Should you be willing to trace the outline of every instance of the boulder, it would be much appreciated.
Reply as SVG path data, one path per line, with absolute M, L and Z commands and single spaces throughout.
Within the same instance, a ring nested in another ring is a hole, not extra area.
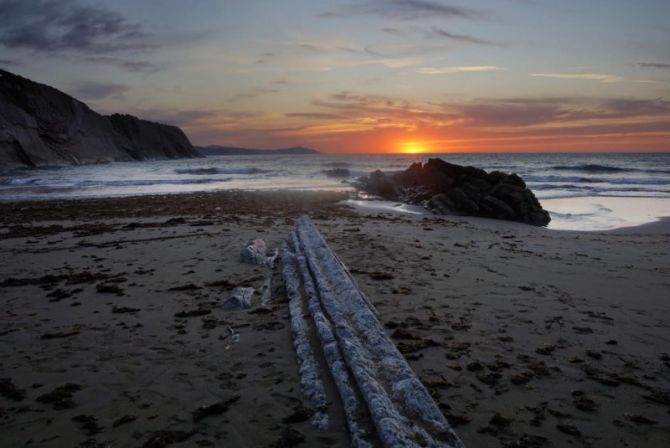
M 437 213 L 484 217 L 517 221 L 539 226 L 546 226 L 550 221 L 549 213 L 543 209 L 540 203 L 521 177 L 516 174 L 509 174 L 498 171 L 488 172 L 475 167 L 452 164 L 441 159 L 430 159 L 424 164 L 415 162 L 403 172 L 387 174 L 378 170 L 358 180 L 355 185 L 357 189 L 388 200 L 401 200 L 408 203 L 421 204 Z

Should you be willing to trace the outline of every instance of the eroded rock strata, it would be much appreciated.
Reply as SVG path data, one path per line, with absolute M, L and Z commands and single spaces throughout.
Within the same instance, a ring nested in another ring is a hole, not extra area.
M 113 161 L 123 161 L 200 157 L 180 128 L 139 119 L 129 115 L 104 116 L 92 110 L 84 103 L 52 87 L 38 83 L 0 69 L 0 163 L 3 167 L 14 166 L 25 166 L 74 165 Z

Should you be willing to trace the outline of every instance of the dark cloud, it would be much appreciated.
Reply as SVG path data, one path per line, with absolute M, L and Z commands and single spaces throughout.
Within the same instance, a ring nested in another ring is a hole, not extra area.
M 256 98 L 262 96 L 270 94 L 278 93 L 280 90 L 277 88 L 261 86 L 256 86 L 245 90 L 240 93 L 233 96 L 227 100 L 233 102 L 243 101 Z
M 566 108 L 562 101 L 550 99 L 542 101 L 537 100 L 507 99 L 508 100 L 485 101 L 479 101 L 467 104 L 455 105 L 446 105 L 447 109 L 455 110 L 468 124 L 481 125 L 508 126 L 527 126 L 568 119 L 571 110 Z
M 480 16 L 480 13 L 470 9 L 451 5 L 436 1 L 426 0 L 369 0 L 367 1 L 345 5 L 337 9 L 321 14 L 325 17 L 344 17 L 360 15 L 377 15 L 394 19 L 409 20 L 415 20 L 429 18 L 475 18 Z
M 360 120 L 372 123 L 372 127 L 404 127 L 409 123 L 416 126 L 421 126 L 430 123 L 450 121 L 458 117 L 453 112 L 441 109 L 421 107 L 404 100 L 397 100 L 382 96 L 375 95 L 357 94 L 347 91 L 332 94 L 328 100 L 316 100 L 311 103 L 315 106 L 335 111 L 342 118 L 354 122 Z
M 670 114 L 670 101 L 659 99 L 650 100 L 628 99 L 613 99 L 604 102 L 604 110 L 611 116 L 623 117 L 631 115 L 633 116 L 640 115 L 661 115 Z
M 158 67 L 156 65 L 146 61 L 120 61 L 118 65 L 124 69 L 130 72 L 141 72 L 150 73 L 158 71 Z
M 218 116 L 219 111 L 213 110 L 201 110 L 197 109 L 189 110 L 174 110 L 166 111 L 150 109 L 142 109 L 133 112 L 148 120 L 178 126 L 191 126 L 208 120 Z
M 151 121 L 159 122 L 182 127 L 189 130 L 194 129 L 225 128 L 239 126 L 242 122 L 256 118 L 260 115 L 256 112 L 227 110 L 223 109 L 203 109 L 167 110 L 138 108 L 127 112 Z
M 431 37 L 435 37 L 444 38 L 450 40 L 473 44 L 482 45 L 495 45 L 495 43 L 490 41 L 467 35 L 455 33 L 450 32 L 438 27 L 433 27 L 427 36 Z
M 339 114 L 326 113 L 310 112 L 298 112 L 296 113 L 286 113 L 285 116 L 291 118 L 296 118 L 314 120 L 329 120 L 340 119 L 344 117 Z
M 119 84 L 109 83 L 83 82 L 75 84 L 72 90 L 72 95 L 77 98 L 88 100 L 93 100 L 111 97 L 122 97 L 124 93 L 130 89 L 127 86 Z
M 670 63 L 665 63 L 645 62 L 639 62 L 634 65 L 639 66 L 637 67 L 647 68 L 668 69 L 670 69 Z
M 390 57 L 375 50 L 370 46 L 358 47 L 336 44 L 338 43 L 318 42 L 299 42 L 297 45 L 301 48 L 308 50 L 315 53 L 322 53 L 328 51 L 339 52 L 343 52 L 367 57 L 371 56 L 381 58 Z
M 404 127 L 427 128 L 452 127 L 476 129 L 526 129 L 530 127 L 550 124 L 571 123 L 570 128 L 576 123 L 583 123 L 579 127 L 583 127 L 591 120 L 611 120 L 618 123 L 623 119 L 670 120 L 670 101 L 659 99 L 616 99 L 606 100 L 586 97 L 570 98 L 529 98 L 481 99 L 466 103 L 449 102 L 445 103 L 414 104 L 409 102 L 380 96 L 361 94 L 345 91 L 333 94 L 326 100 L 314 100 L 311 105 L 326 111 L 322 115 L 318 109 L 312 113 L 296 114 L 292 116 L 315 120 L 332 120 L 337 118 L 351 122 L 363 121 L 372 123 L 371 127 Z
M 85 61 L 95 63 L 102 63 L 116 66 L 126 71 L 136 73 L 140 72 L 145 73 L 153 73 L 159 70 L 158 66 L 150 62 L 139 60 L 141 61 L 128 60 L 121 58 L 105 56 L 99 57 L 92 56 L 84 58 Z
M 147 51 L 158 46 L 151 36 L 138 24 L 130 22 L 121 14 L 101 7 L 83 6 L 75 0 L 0 0 L 0 44 L 11 49 L 26 49 L 46 53 L 69 51 L 84 54 L 96 54 L 113 53 L 119 51 Z
M 614 119 L 657 116 L 670 117 L 670 102 L 660 99 L 618 99 L 606 100 L 587 98 L 551 98 L 482 100 L 466 104 L 444 104 L 445 109 L 455 111 L 468 125 L 497 126 L 528 126 L 552 123 L 569 122 L 599 119 Z

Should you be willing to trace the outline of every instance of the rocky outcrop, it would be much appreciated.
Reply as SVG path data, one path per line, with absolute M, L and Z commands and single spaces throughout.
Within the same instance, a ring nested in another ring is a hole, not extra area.
M 391 174 L 376 171 L 358 181 L 356 185 L 358 189 L 386 199 L 421 204 L 438 213 L 485 217 L 499 219 L 518 221 L 538 226 L 546 226 L 550 221 L 549 213 L 545 211 L 533 193 L 526 185 L 522 178 L 515 174 L 508 174 L 497 171 L 488 173 L 480 168 L 452 164 L 440 159 L 429 159 L 425 164 L 415 163 L 403 172 Z
M 140 119 L 130 115 L 113 114 L 109 118 L 113 128 L 117 134 L 121 136 L 118 140 L 119 145 L 136 160 L 159 159 L 171 159 L 197 157 L 201 156 L 194 148 L 184 133 L 179 127 L 156 123 Z
M 81 164 L 102 162 L 194 157 L 200 156 L 183 133 L 178 127 L 149 122 L 127 115 L 103 116 L 90 109 L 86 104 L 54 88 L 38 83 L 0 69 L 0 165 L 5 166 L 33 166 Z

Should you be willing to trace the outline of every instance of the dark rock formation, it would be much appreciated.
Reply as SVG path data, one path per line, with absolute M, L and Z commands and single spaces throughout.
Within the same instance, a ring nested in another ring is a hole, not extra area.
M 419 203 L 438 213 L 485 217 L 518 221 L 538 226 L 546 226 L 550 221 L 549 213 L 543 209 L 533 193 L 518 175 L 494 171 L 489 173 L 479 168 L 452 164 L 440 159 L 431 159 L 425 164 L 415 163 L 402 173 L 386 174 L 378 170 L 358 180 L 357 188 L 370 194 L 391 200 L 398 200 L 411 203 Z
M 90 109 L 86 104 L 54 88 L 35 82 L 0 69 L 0 166 L 34 166 L 80 164 L 102 162 L 194 157 L 201 156 L 178 127 L 149 122 L 126 115 L 103 116 Z
M 137 118 L 130 115 L 113 114 L 109 118 L 116 133 L 124 137 L 120 139 L 119 145 L 136 160 L 155 159 L 169 159 L 199 157 L 200 155 L 194 148 L 184 133 L 179 127 L 155 123 Z

